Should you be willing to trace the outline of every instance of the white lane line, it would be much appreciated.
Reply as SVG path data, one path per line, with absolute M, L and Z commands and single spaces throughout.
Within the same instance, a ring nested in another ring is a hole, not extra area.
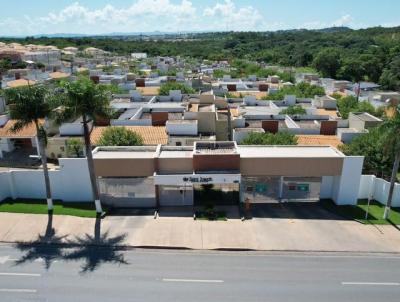
M 341 282 L 342 285 L 358 285 L 375 286 L 400 286 L 400 283 L 396 282 Z
M 17 293 L 35 293 L 38 291 L 34 289 L 1 289 L 0 287 L 0 292 L 4 292 Z
M 9 257 L 11 256 L 3 256 L 1 257 L 0 258 L 0 264 L 5 264 L 7 262 L 12 261 L 16 261 L 19 259 L 11 258 Z
M 175 279 L 163 278 L 162 281 L 165 282 L 185 282 L 202 283 L 222 283 L 225 281 L 221 280 L 210 280 L 192 279 Z
M 4 273 L 0 272 L 0 276 L 18 276 L 35 277 L 40 277 L 41 275 L 42 274 L 30 273 Z

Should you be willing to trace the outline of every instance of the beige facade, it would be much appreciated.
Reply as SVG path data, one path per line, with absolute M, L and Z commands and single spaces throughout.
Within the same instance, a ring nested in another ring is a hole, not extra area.
M 347 157 L 336 149 L 328 146 L 311 147 L 305 146 L 238 146 L 233 142 L 196 142 L 194 147 L 174 147 L 170 146 L 144 147 L 98 147 L 93 153 L 96 176 L 103 185 L 100 189 L 102 198 L 116 204 L 139 206 L 153 206 L 153 204 L 164 206 L 196 205 L 199 200 L 193 192 L 206 184 L 217 190 L 236 191 L 234 202 L 243 202 L 248 198 L 253 198 L 253 202 L 266 202 L 270 200 L 317 200 L 321 198 L 330 198 L 339 204 L 354 204 L 357 198 L 362 168 L 363 157 Z
M 157 172 L 160 174 L 176 174 L 189 173 L 193 173 L 193 161 L 191 157 L 187 158 L 162 157 L 164 158 L 158 158 L 157 163 Z
M 229 153 L 214 153 L 211 148 L 209 153 L 202 154 L 190 147 L 180 147 L 160 146 L 156 148 L 133 147 L 116 149 L 104 147 L 97 148 L 94 152 L 94 159 L 96 175 L 103 177 L 143 177 L 158 174 L 178 174 L 213 171 L 232 171 L 239 172 L 244 176 L 277 176 L 281 175 L 310 177 L 333 176 L 341 175 L 343 163 L 345 156 L 334 148 L 326 146 L 315 147 L 301 146 L 283 147 L 275 146 L 258 148 L 254 146 L 245 147 L 239 146 L 237 152 Z M 294 153 L 298 153 L 299 157 L 293 157 Z M 267 154 L 270 149 L 272 154 Z
M 330 175 L 330 176 L 341 175 L 343 162 L 343 158 L 264 158 L 253 158 L 250 157 L 246 158 L 241 158 L 240 165 L 240 171 L 243 176 L 277 176 L 279 175 L 305 177 L 320 177 Z

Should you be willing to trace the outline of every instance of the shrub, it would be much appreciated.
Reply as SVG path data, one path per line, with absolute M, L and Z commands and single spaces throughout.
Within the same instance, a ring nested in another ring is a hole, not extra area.
M 175 82 L 168 82 L 160 86 L 159 93 L 159 95 L 169 95 L 170 90 L 180 90 L 182 94 L 190 94 L 195 93 L 195 90 L 192 88 L 184 84 Z
M 102 146 L 139 146 L 143 145 L 143 138 L 136 133 L 126 128 L 122 127 L 109 127 L 105 129 L 100 138 L 97 145 Z
M 287 108 L 282 110 L 280 113 L 280 114 L 295 115 L 304 115 L 306 114 L 306 110 L 302 107 L 298 105 L 292 105 Z
M 244 139 L 241 143 L 243 145 L 297 145 L 297 137 L 294 135 L 288 132 L 279 132 L 275 134 L 271 133 L 263 133 L 251 132 L 248 137 Z

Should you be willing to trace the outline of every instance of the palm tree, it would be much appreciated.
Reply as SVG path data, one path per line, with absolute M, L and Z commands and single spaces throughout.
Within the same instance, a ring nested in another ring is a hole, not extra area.
M 97 213 L 101 214 L 103 211 L 101 205 L 96 178 L 94 171 L 94 165 L 92 153 L 92 148 L 90 140 L 90 134 L 89 125 L 97 117 L 109 117 L 112 111 L 109 105 L 110 95 L 109 91 L 105 85 L 97 85 L 88 79 L 83 77 L 74 82 L 66 82 L 61 84 L 64 89 L 64 93 L 60 99 L 59 98 L 60 104 L 57 111 L 57 117 L 56 121 L 59 123 L 75 118 L 81 118 L 83 126 L 85 148 L 93 196 Z
M 9 106 L 11 118 L 17 121 L 12 127 L 12 131 L 17 132 L 30 124 L 34 123 L 38 140 L 38 146 L 39 156 L 42 162 L 45 184 L 48 211 L 53 211 L 53 204 L 47 162 L 47 158 L 45 152 L 45 148 L 47 141 L 47 137 L 46 132 L 40 121 L 50 116 L 51 112 L 51 108 L 47 100 L 49 95 L 47 88 L 41 85 L 37 85 L 35 86 L 28 86 L 5 90 L 6 99 Z
M 386 143 L 394 152 L 395 156 L 390 183 L 390 185 L 387 203 L 386 204 L 383 218 L 388 219 L 392 202 L 394 191 L 395 183 L 399 169 L 400 161 L 400 105 L 397 106 L 394 111 L 394 115 L 383 123 L 382 128 L 384 130 Z

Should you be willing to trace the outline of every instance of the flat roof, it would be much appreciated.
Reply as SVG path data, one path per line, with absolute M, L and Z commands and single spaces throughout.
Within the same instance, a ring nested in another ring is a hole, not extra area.
M 352 113 L 356 116 L 359 117 L 362 121 L 369 122 L 381 122 L 382 120 L 370 114 L 365 112 L 360 112 L 362 113 Z
M 155 156 L 155 152 L 149 151 L 99 151 L 93 154 L 93 159 L 118 159 L 137 158 L 154 158 Z
M 344 157 L 344 155 L 336 149 L 328 146 L 250 146 L 238 145 L 237 150 L 241 157 L 242 158 L 251 158 L 255 157 L 266 158 L 274 157 L 279 158 L 331 158 Z
M 242 145 L 237 147 L 237 153 L 239 153 L 241 158 L 343 158 L 345 155 L 333 147 L 327 146 L 252 146 Z M 192 147 L 161 147 L 159 155 L 157 152 L 157 146 L 152 147 L 102 147 L 96 148 L 93 152 L 94 159 L 128 159 L 132 158 L 137 159 L 148 159 L 157 157 L 162 158 L 191 158 L 193 155 Z M 229 148 L 225 149 L 219 149 L 220 152 L 213 150 L 208 150 L 211 152 L 202 152 L 199 154 L 236 154 Z
M 183 150 L 162 150 L 159 156 L 159 158 L 192 158 L 193 155 L 193 151 Z
M 156 156 L 157 146 L 137 146 L 133 147 L 99 147 L 93 150 L 93 159 L 116 159 L 139 158 L 153 158 Z

